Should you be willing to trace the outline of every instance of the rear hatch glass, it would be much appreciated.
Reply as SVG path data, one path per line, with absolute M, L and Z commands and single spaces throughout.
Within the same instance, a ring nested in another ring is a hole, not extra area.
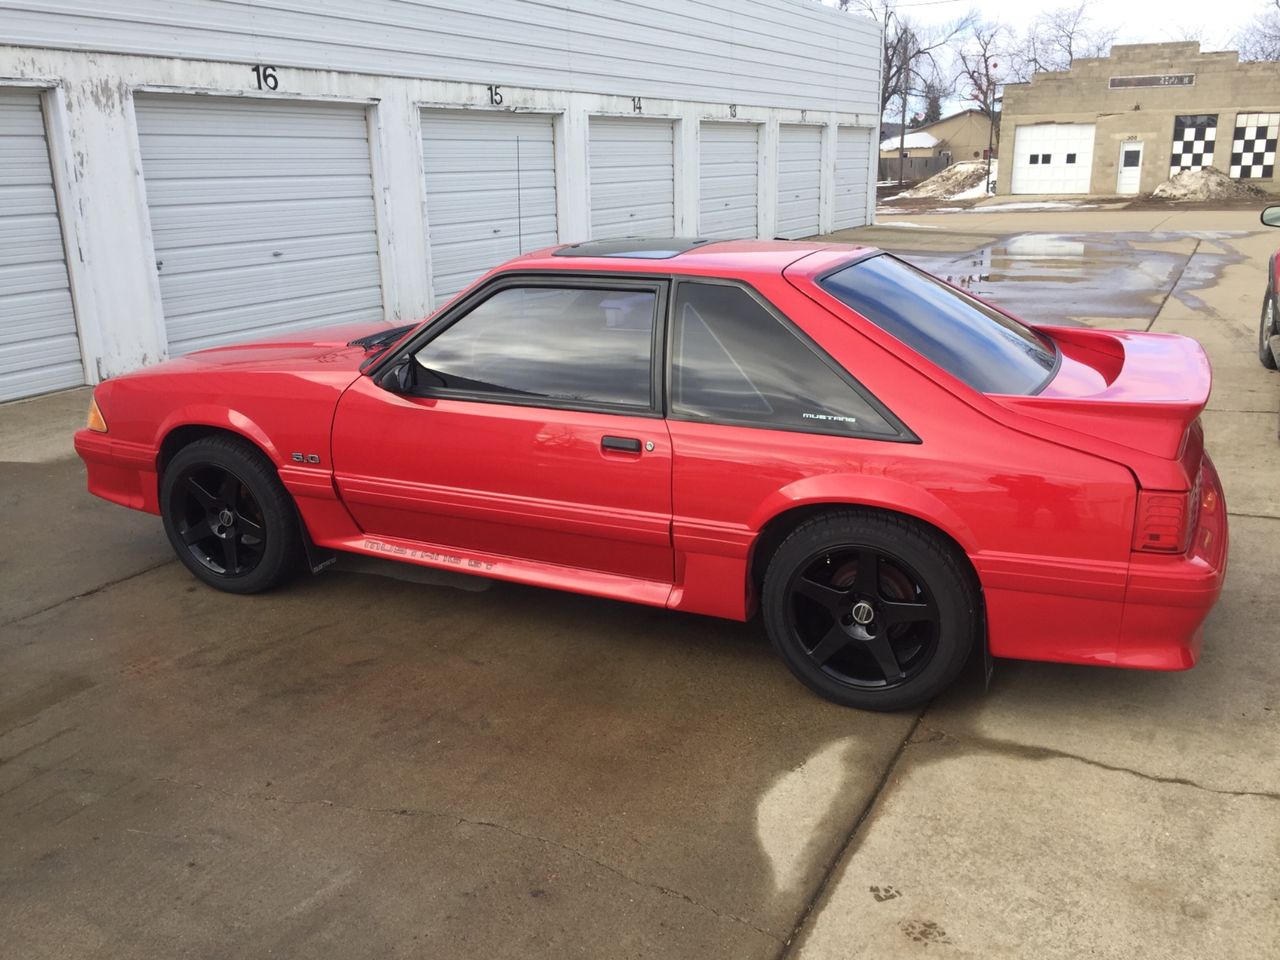
M 853 263 L 821 278 L 819 285 L 831 295 L 920 354 L 979 392 L 993 394 L 1033 395 L 1043 388 L 1054 375 L 1059 355 L 1053 342 L 982 302 L 892 256 L 881 254 Z

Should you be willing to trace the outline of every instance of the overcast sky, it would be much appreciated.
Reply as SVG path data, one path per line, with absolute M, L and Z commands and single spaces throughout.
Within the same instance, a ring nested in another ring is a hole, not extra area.
M 1096 0 L 1092 5 L 1093 19 L 1120 29 L 1119 42 L 1156 42 L 1181 39 L 1185 33 L 1200 35 L 1205 50 L 1232 49 L 1235 33 L 1267 5 L 1265 0 Z M 974 8 L 986 20 L 1004 22 L 1020 30 L 1040 11 L 1071 5 L 1070 0 L 904 0 L 895 5 L 901 14 L 922 23 L 943 22 L 954 19 Z

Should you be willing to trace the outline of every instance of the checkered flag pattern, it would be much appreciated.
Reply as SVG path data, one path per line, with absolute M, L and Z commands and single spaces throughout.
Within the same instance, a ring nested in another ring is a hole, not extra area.
M 1269 179 L 1273 177 L 1275 168 L 1280 114 L 1268 113 L 1264 114 L 1237 114 L 1233 137 L 1230 172 L 1232 178 L 1258 179 Z
M 1199 169 L 1212 166 L 1215 148 L 1217 117 L 1208 115 L 1180 116 L 1175 119 L 1175 123 L 1170 172 L 1171 177 L 1182 171 Z

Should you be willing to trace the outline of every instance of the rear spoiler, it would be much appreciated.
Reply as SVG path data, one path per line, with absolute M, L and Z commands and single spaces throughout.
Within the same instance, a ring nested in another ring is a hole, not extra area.
M 1036 327 L 1056 342 L 1064 354 L 1087 364 L 1099 373 L 1103 386 L 1085 394 L 1052 381 L 1041 394 L 1033 396 L 992 395 L 989 399 L 1021 414 L 1087 434 L 1165 459 L 1179 459 L 1187 433 L 1207 404 L 1213 382 L 1209 361 L 1201 345 L 1191 338 L 1170 334 L 1135 333 L 1060 327 Z

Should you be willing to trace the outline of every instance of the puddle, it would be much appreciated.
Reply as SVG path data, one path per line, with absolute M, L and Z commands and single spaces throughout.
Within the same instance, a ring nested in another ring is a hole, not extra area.
M 1020 234 L 963 254 L 899 251 L 904 259 L 1032 322 L 1080 325 L 1087 319 L 1131 319 L 1145 327 L 1170 294 L 1192 309 L 1206 309 L 1196 293 L 1214 285 L 1226 267 L 1245 259 L 1225 242 L 1242 233 L 1224 232 L 1077 234 Z M 1152 249 L 1152 244 L 1177 245 L 1183 249 Z

